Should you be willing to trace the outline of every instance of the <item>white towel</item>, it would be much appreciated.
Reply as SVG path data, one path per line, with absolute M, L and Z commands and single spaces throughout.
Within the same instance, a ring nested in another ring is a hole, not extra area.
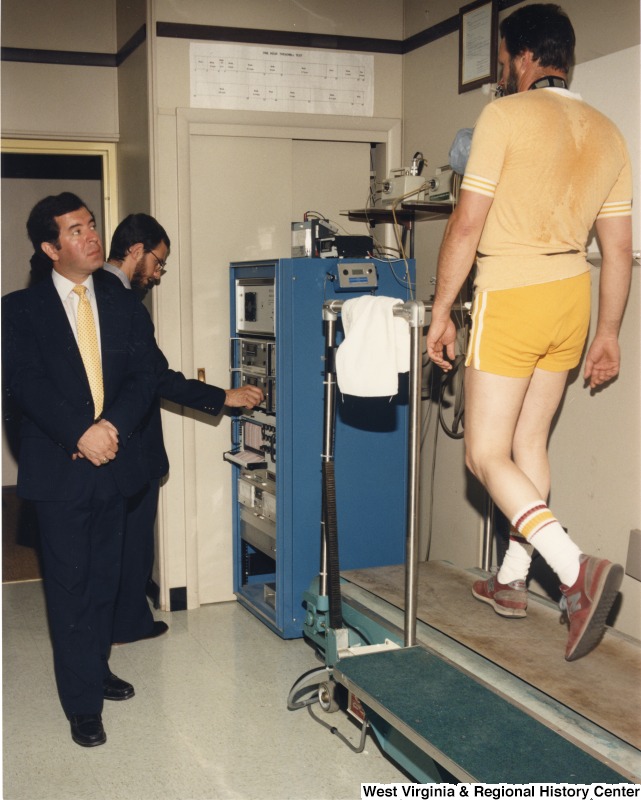
M 342 393 L 363 397 L 391 396 L 398 393 L 398 372 L 409 372 L 410 360 L 410 337 L 409 326 L 406 320 L 393 314 L 393 307 L 403 302 L 397 298 L 367 295 L 345 301 L 342 307 L 342 320 L 345 336 L 336 353 L 336 370 L 338 387 Z

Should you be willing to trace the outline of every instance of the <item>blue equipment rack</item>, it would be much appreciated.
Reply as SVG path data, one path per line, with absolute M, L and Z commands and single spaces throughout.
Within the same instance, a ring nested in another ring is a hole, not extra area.
M 273 531 L 271 547 L 260 547 L 262 530 L 251 536 L 249 515 L 239 502 L 238 485 L 243 467 L 232 464 L 234 567 L 234 591 L 239 601 L 283 638 L 302 637 L 305 613 L 302 597 L 318 569 L 321 544 L 321 501 L 320 458 L 323 434 L 323 375 L 325 352 L 323 322 L 318 311 L 324 300 L 372 294 L 408 299 L 414 278 L 414 262 L 349 259 L 289 258 L 275 260 L 231 263 L 230 278 L 231 338 L 273 341 L 275 348 L 275 404 L 272 411 L 242 414 L 232 423 L 232 452 L 242 447 L 242 423 L 267 421 L 275 427 L 275 461 L 265 467 L 275 491 L 276 523 L 256 518 L 256 525 Z M 407 390 L 405 386 L 395 398 L 340 398 L 337 404 L 335 447 L 341 458 L 337 473 L 342 524 L 346 532 L 340 543 L 341 564 L 348 568 L 398 564 L 404 560 L 404 522 L 402 513 L 407 489 Z M 236 281 L 274 281 L 273 334 L 238 331 Z M 346 266 L 375 268 L 376 288 L 356 282 L 347 288 L 340 286 L 338 270 Z M 233 351 L 234 385 L 241 385 L 240 362 L 237 346 Z

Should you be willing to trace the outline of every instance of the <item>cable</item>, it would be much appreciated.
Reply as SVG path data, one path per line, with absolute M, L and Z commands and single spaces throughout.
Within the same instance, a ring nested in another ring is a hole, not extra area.
M 460 291 L 458 299 L 458 308 L 453 312 L 457 323 L 457 331 L 459 355 L 455 358 L 452 368 L 449 372 L 442 375 L 441 386 L 439 394 L 439 420 L 444 431 L 451 439 L 462 439 L 464 435 L 463 428 L 465 402 L 464 401 L 464 383 L 462 375 L 463 367 L 467 350 L 470 331 L 470 318 L 463 309 L 466 302 L 464 298 L 470 289 L 469 283 Z M 446 422 L 443 414 L 445 395 L 448 388 L 452 388 L 454 416 L 453 422 L 450 426 Z
M 434 429 L 434 438 L 432 448 L 432 459 L 430 477 L 430 508 L 429 519 L 428 536 L 426 544 L 426 551 L 425 560 L 429 560 L 429 556 L 431 547 L 433 522 L 434 500 L 434 494 L 436 467 L 436 460 L 439 429 L 439 424 L 435 424 Z
M 463 381 L 459 374 L 464 363 L 465 356 L 461 354 L 455 358 L 452 370 L 442 376 L 438 402 L 439 412 L 439 420 L 442 428 L 449 437 L 455 439 L 462 439 L 464 435 L 463 429 L 464 399 L 464 394 Z M 453 385 L 456 379 L 458 379 L 453 392 L 454 396 L 454 417 L 453 422 L 450 426 L 446 422 L 443 414 L 443 410 L 446 390 Z
M 363 752 L 369 725 L 367 719 L 363 720 L 359 745 L 355 745 L 334 726 L 328 724 L 313 713 L 312 706 L 320 702 L 317 692 L 318 685 L 326 681 L 320 680 L 312 686 L 307 687 L 303 686 L 310 680 L 324 676 L 327 681 L 331 681 L 331 671 L 329 667 L 311 669 L 298 678 L 291 687 L 287 700 L 287 710 L 298 710 L 306 707 L 312 719 L 336 736 L 355 753 Z M 295 701 L 293 697 L 305 688 L 316 691 L 313 696 L 301 701 Z
M 310 704 L 308 707 L 308 712 L 315 721 L 336 736 L 354 752 L 359 753 L 364 751 L 366 738 L 369 727 L 369 722 L 365 719 L 363 722 L 359 744 L 355 745 L 343 734 L 334 726 L 332 726 L 325 722 L 313 713 L 311 706 Z
M 429 492 L 430 504 L 430 509 L 428 517 L 426 551 L 425 559 L 428 560 L 431 545 L 433 524 L 434 494 L 434 490 L 436 449 L 439 424 L 435 424 L 434 439 L 432 447 L 432 459 L 430 475 L 430 488 Z M 422 431 L 420 447 L 422 452 L 432 420 L 434 409 L 434 403 L 429 402 L 427 409 L 422 421 Z M 432 396 L 430 389 L 435 377 L 432 362 L 428 359 L 424 364 L 423 375 L 428 384 L 423 399 L 429 400 Z
M 458 307 L 454 313 L 458 326 L 458 345 L 459 355 L 455 358 L 452 370 L 446 373 L 434 368 L 430 359 L 424 366 L 424 380 L 427 384 L 423 399 L 429 400 L 436 397 L 438 408 L 438 419 L 434 427 L 431 458 L 429 494 L 429 509 L 425 555 L 425 560 L 429 559 L 432 538 L 437 447 L 440 428 L 452 439 L 462 439 L 464 435 L 463 427 L 464 411 L 464 383 L 462 375 L 469 336 L 470 320 L 465 311 L 464 290 L 459 295 Z M 449 426 L 445 420 L 443 411 L 445 391 L 457 381 L 454 391 L 454 422 Z M 421 450 L 423 449 L 429 430 L 435 403 L 430 402 L 422 424 Z M 437 380 L 439 384 L 434 391 Z
M 395 249 L 390 247 L 382 246 L 378 247 L 379 252 L 379 256 L 381 260 L 401 260 L 399 252 Z M 385 254 L 387 251 L 390 255 L 386 257 Z
M 414 284 L 409 280 L 409 276 L 407 270 L 408 266 L 406 261 L 400 258 L 386 259 L 373 256 L 370 258 L 388 266 L 396 282 L 404 288 L 408 289 L 411 297 L 412 297 L 414 289 Z M 393 263 L 405 263 L 406 269 L 405 276 L 401 277 L 398 276 L 394 269 Z
M 313 678 L 324 676 L 326 681 L 331 678 L 331 671 L 329 667 L 326 666 L 312 669 L 302 675 L 294 682 L 288 694 L 287 703 L 288 710 L 298 710 L 319 701 L 317 696 L 303 701 L 294 701 L 294 696 L 303 689 L 303 685 Z M 326 682 L 322 679 L 311 687 L 306 687 L 309 689 L 315 689 L 319 683 Z
M 355 632 L 361 639 L 366 645 L 370 645 L 375 644 L 371 640 L 360 628 L 356 626 L 352 623 L 344 623 L 346 627 Z
M 394 236 L 402 258 L 405 262 L 406 266 L 406 276 L 409 276 L 409 267 L 408 258 L 401 240 L 398 235 L 398 230 L 399 224 L 396 215 L 396 210 L 399 204 L 404 200 L 408 198 L 419 194 L 428 188 L 428 183 L 426 180 L 421 186 L 396 198 L 391 205 L 392 216 L 394 220 Z M 410 296 L 410 300 L 414 299 L 413 287 L 409 286 Z M 414 157 L 421 155 L 417 153 Z
M 409 280 L 410 269 L 409 269 L 408 258 L 398 233 L 398 227 L 400 227 L 396 214 L 396 209 L 399 203 L 408 198 L 418 194 L 426 189 L 428 184 L 427 181 L 416 189 L 406 193 L 395 199 L 390 208 L 393 220 L 393 231 L 400 259 L 404 261 L 406 266 L 406 277 L 408 281 L 407 285 L 410 295 L 410 299 L 414 299 L 414 289 Z M 372 222 L 367 215 L 367 209 L 371 207 L 368 202 L 365 209 L 366 221 L 370 231 L 373 226 Z M 379 242 L 373 237 L 377 247 L 381 247 Z M 371 186 L 368 201 L 372 198 Z M 418 152 L 415 157 L 421 155 Z

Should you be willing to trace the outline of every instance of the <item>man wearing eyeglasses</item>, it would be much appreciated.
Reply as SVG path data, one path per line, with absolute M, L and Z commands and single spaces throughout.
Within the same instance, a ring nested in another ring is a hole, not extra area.
M 117 227 L 112 238 L 108 261 L 104 268 L 118 277 L 126 288 L 140 291 L 149 289 L 158 282 L 165 271 L 166 263 L 170 250 L 170 240 L 164 228 L 151 216 L 142 213 L 129 215 Z
M 160 410 L 160 399 L 166 399 L 178 404 L 217 416 L 225 406 L 252 408 L 264 399 L 260 388 L 249 386 L 227 390 L 187 377 L 171 369 L 159 348 L 157 354 L 158 385 L 156 398 L 141 425 L 143 452 L 148 464 L 151 483 L 128 502 L 119 594 L 116 603 L 112 639 L 113 643 L 122 644 L 160 636 L 168 630 L 167 623 L 153 620 L 146 593 L 154 559 L 154 529 L 160 482 L 169 470 L 169 463 L 164 446 Z M 108 261 L 104 266 L 105 271 L 113 274 L 125 287 L 142 293 L 160 282 L 170 251 L 170 240 L 164 228 L 151 216 L 141 213 L 128 215 L 117 227 L 113 234 Z

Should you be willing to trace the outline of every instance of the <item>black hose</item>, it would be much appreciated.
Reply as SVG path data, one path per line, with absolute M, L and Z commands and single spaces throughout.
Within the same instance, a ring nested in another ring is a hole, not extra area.
M 323 495 L 323 506 L 327 552 L 327 580 L 329 615 L 330 628 L 339 629 L 343 627 L 340 581 L 336 503 L 336 491 L 334 465 L 334 461 L 324 461 L 322 465 Z

